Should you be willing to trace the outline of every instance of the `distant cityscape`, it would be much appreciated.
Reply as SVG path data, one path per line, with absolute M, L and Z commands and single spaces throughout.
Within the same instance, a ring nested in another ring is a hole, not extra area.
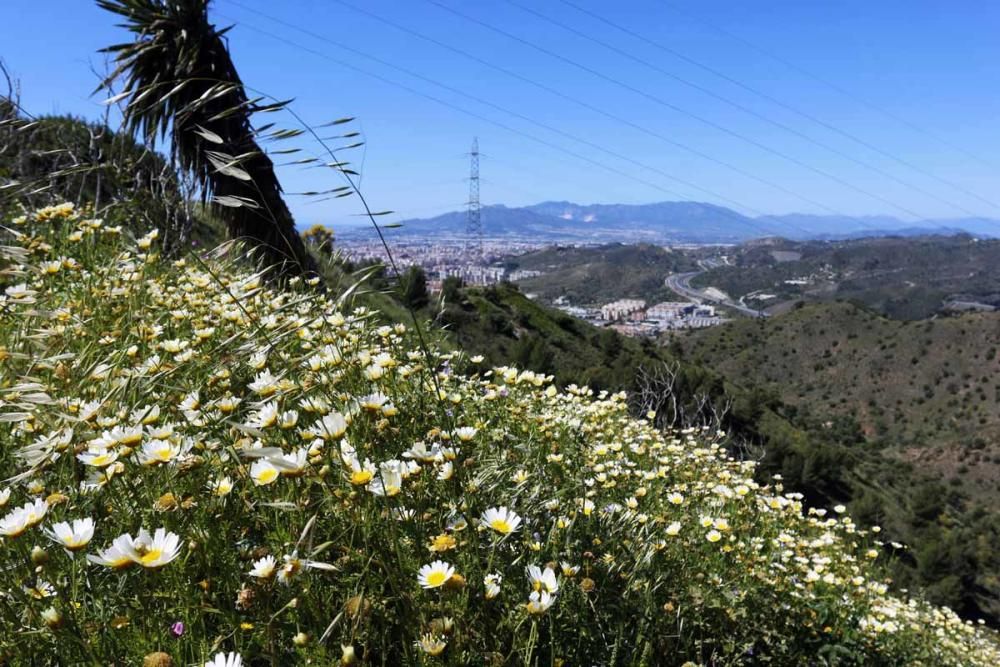
M 481 247 L 464 239 L 436 239 L 432 242 L 424 240 L 393 240 L 391 247 L 395 261 L 402 268 L 419 265 L 427 275 L 429 289 L 439 291 L 444 280 L 449 277 L 459 277 L 464 284 L 482 286 L 495 284 L 505 280 L 512 282 L 539 274 L 531 271 L 509 271 L 503 264 L 503 260 L 545 247 L 549 244 L 518 241 L 483 240 Z M 384 249 L 380 242 L 371 240 L 357 241 L 352 240 L 348 245 L 341 244 L 340 249 L 345 259 L 355 262 L 374 260 L 384 262 L 386 258 Z
M 551 243 L 516 240 L 483 240 L 481 247 L 462 238 L 426 240 L 394 240 L 392 245 L 393 257 L 401 269 L 419 265 L 427 276 L 428 289 L 435 292 L 440 291 L 444 280 L 450 277 L 459 278 L 465 285 L 486 286 L 505 281 L 516 283 L 521 280 L 545 275 L 541 270 L 510 269 L 508 260 L 529 252 L 549 247 Z M 643 299 L 621 298 L 604 304 L 575 304 L 560 296 L 551 305 L 568 314 L 597 326 L 611 328 L 625 335 L 636 337 L 651 337 L 670 330 L 702 328 L 719 325 L 728 320 L 719 315 L 714 306 L 693 300 L 662 302 L 649 305 Z M 380 242 L 372 240 L 351 239 L 349 243 L 339 245 L 344 259 L 356 262 L 385 260 L 385 251 Z M 527 298 L 537 298 L 536 294 L 526 293 Z
M 662 302 L 649 306 L 643 299 L 620 299 L 595 308 L 589 308 L 571 305 L 561 297 L 552 304 L 564 312 L 599 326 L 607 326 L 629 336 L 652 336 L 668 330 L 702 328 L 720 324 L 725 320 L 717 314 L 714 306 L 686 301 Z

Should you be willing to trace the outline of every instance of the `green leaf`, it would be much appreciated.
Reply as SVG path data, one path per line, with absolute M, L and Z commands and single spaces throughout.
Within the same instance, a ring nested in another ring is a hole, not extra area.
M 194 132 L 209 142 L 217 144 L 223 144 L 224 142 L 221 136 L 197 124 L 195 131 Z
M 281 140 L 298 136 L 304 133 L 304 131 L 300 129 L 280 129 L 270 134 L 269 137 L 274 140 Z
M 132 90 L 127 90 L 127 91 L 120 93 L 109 98 L 100 103 L 103 105 L 109 106 L 114 104 L 126 98 L 132 94 Z
M 213 196 L 213 202 L 223 206 L 235 208 L 243 206 L 254 209 L 261 207 L 258 204 L 252 200 L 244 197 L 234 196 Z
M 338 125 L 350 122 L 354 120 L 354 117 L 345 117 L 317 126 L 318 128 L 327 127 Z

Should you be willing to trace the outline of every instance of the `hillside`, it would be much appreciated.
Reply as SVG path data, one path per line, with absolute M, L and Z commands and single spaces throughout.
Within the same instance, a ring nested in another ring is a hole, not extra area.
M 945 481 L 960 476 L 963 486 L 974 487 L 977 493 L 996 493 L 1000 471 L 1000 314 L 981 313 L 917 322 L 895 321 L 848 303 L 811 304 L 770 320 L 732 322 L 724 327 L 694 332 L 680 339 L 685 354 L 732 378 L 752 377 L 762 386 L 777 393 L 783 402 L 805 412 L 854 418 L 866 438 L 897 447 L 925 465 L 939 464 Z
M 727 431 L 726 446 L 736 457 L 758 459 L 757 480 L 765 483 L 772 474 L 781 474 L 788 489 L 802 493 L 808 506 L 829 508 L 842 503 L 865 525 L 882 525 L 886 537 L 922 550 L 919 558 L 909 555 L 896 561 L 893 574 L 900 586 L 924 588 L 932 600 L 959 610 L 963 615 L 999 625 L 1000 557 L 974 546 L 984 540 L 1000 539 L 1000 516 L 980 513 L 991 497 L 975 485 L 957 487 L 917 459 L 905 458 L 884 442 L 868 439 L 853 416 L 843 412 L 832 414 L 788 402 L 774 384 L 759 379 L 757 372 L 719 373 L 710 359 L 694 356 L 676 338 L 666 347 L 620 336 L 611 330 L 597 328 L 526 296 L 511 285 L 446 289 L 443 311 L 433 303 L 420 313 L 435 320 L 430 334 L 442 334 L 441 343 L 451 349 L 476 350 L 495 366 L 513 364 L 552 373 L 558 385 L 586 383 L 600 389 L 629 391 L 632 414 L 641 415 L 651 408 L 657 410 L 658 425 L 711 424 Z M 391 300 L 395 291 L 385 284 L 377 296 Z M 376 306 L 386 312 L 402 312 L 399 303 L 387 310 L 384 301 Z M 643 375 L 669 370 L 651 382 Z
M 851 299 L 897 319 L 921 319 L 948 308 L 951 302 L 983 303 L 989 306 L 1000 306 L 1000 275 L 996 270 L 1000 257 L 1000 240 L 984 240 L 965 235 L 952 236 L 890 237 L 834 242 L 796 242 L 778 239 L 742 245 L 730 254 L 730 265 L 717 267 L 695 278 L 691 284 L 700 287 L 714 286 L 735 297 L 748 296 L 748 302 L 768 306 L 801 299 L 810 300 Z M 772 297 L 756 301 L 752 296 L 762 292 Z
M 556 247 L 521 255 L 507 262 L 509 269 L 542 271 L 541 276 L 517 280 L 523 291 L 535 294 L 548 301 L 564 296 L 572 304 L 599 304 L 622 298 L 642 298 L 651 303 L 673 297 L 673 293 L 664 286 L 664 278 L 671 273 L 694 270 L 698 266 L 684 254 L 653 245 L 643 244 L 630 245 L 611 244 L 597 247 Z
M 918 322 L 896 321 L 847 303 L 810 304 L 767 320 L 740 320 L 713 329 L 686 333 L 671 345 L 688 360 L 714 368 L 735 383 L 773 397 L 777 412 L 806 432 L 814 443 L 824 441 L 824 433 L 846 446 L 840 454 L 848 459 L 846 478 L 853 511 L 862 517 L 873 511 L 891 524 L 897 539 L 913 546 L 912 572 L 897 571 L 900 581 L 919 581 L 956 606 L 968 604 L 1000 610 L 996 605 L 1000 558 L 982 546 L 1000 537 L 1000 513 L 996 511 L 1000 476 L 1000 362 L 997 352 L 1000 339 L 1000 314 L 986 313 Z M 823 474 L 823 466 L 846 464 L 827 457 L 818 467 L 800 468 L 799 484 L 816 485 L 807 478 Z M 889 481 L 900 470 L 910 470 L 929 481 Z M 865 453 L 870 457 L 870 464 L 856 459 Z
M 893 549 L 840 513 L 806 513 L 798 495 L 753 480 L 754 464 L 730 459 L 708 431 L 661 432 L 627 414 L 623 398 L 575 388 L 561 392 L 542 375 L 508 368 L 478 369 L 466 357 L 423 347 L 406 327 L 309 291 L 275 291 L 242 269 L 236 257 L 170 262 L 159 260 L 154 232 L 133 240 L 105 231 L 101 223 L 62 205 L 10 222 L 19 232 L 4 237 L 0 347 L 4 351 L 0 463 L 18 478 L 2 495 L 0 564 L 12 585 L 0 613 L 9 632 L 0 637 L 0 656 L 17 664 L 192 664 L 223 650 L 252 664 L 505 664 L 650 664 L 806 663 L 820 658 L 843 664 L 996 665 L 1000 658 L 997 634 L 917 599 L 889 594 L 880 568 Z

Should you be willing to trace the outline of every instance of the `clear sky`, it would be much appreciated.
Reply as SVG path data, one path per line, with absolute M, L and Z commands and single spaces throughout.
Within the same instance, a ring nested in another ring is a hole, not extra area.
M 398 217 L 424 217 L 462 207 L 467 199 L 468 149 L 476 135 L 482 151 L 482 202 L 522 205 L 551 199 L 585 203 L 633 203 L 686 199 L 719 203 L 749 214 L 803 212 L 956 218 L 973 214 L 1000 218 L 1000 3 L 989 0 L 635 0 L 613 3 L 583 0 L 215 0 L 210 14 L 219 25 L 235 24 L 230 40 L 232 56 L 246 84 L 279 98 L 295 97 L 294 108 L 312 123 L 355 115 L 368 145 L 350 156 L 363 165 L 363 188 L 374 208 L 398 211 Z M 129 38 L 112 17 L 88 0 L 6 0 L 0 10 L 0 55 L 22 83 L 24 106 L 34 114 L 70 113 L 97 119 L 105 94 L 90 95 L 107 64 L 97 49 Z M 317 203 L 291 202 L 299 223 L 341 225 L 356 219 L 357 205 L 346 199 Z M 284 166 L 280 174 L 287 191 L 339 186 L 326 171 Z

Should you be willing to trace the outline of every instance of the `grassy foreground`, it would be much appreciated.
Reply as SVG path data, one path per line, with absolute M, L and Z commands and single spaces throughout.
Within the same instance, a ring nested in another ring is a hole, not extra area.
M 878 572 L 890 549 L 838 512 L 804 511 L 798 497 L 752 481 L 753 464 L 729 459 L 711 432 L 662 433 L 628 416 L 624 398 L 572 387 L 560 393 L 542 376 L 508 368 L 484 369 L 474 359 L 422 349 L 404 326 L 305 289 L 274 292 L 224 257 L 167 262 L 157 258 L 155 233 L 134 239 L 64 205 L 5 222 L 0 281 L 0 506 L 0 664 L 234 665 L 237 652 L 246 665 L 343 664 L 743 665 L 747 664 L 1000 665 L 996 634 L 940 608 L 889 594 Z

